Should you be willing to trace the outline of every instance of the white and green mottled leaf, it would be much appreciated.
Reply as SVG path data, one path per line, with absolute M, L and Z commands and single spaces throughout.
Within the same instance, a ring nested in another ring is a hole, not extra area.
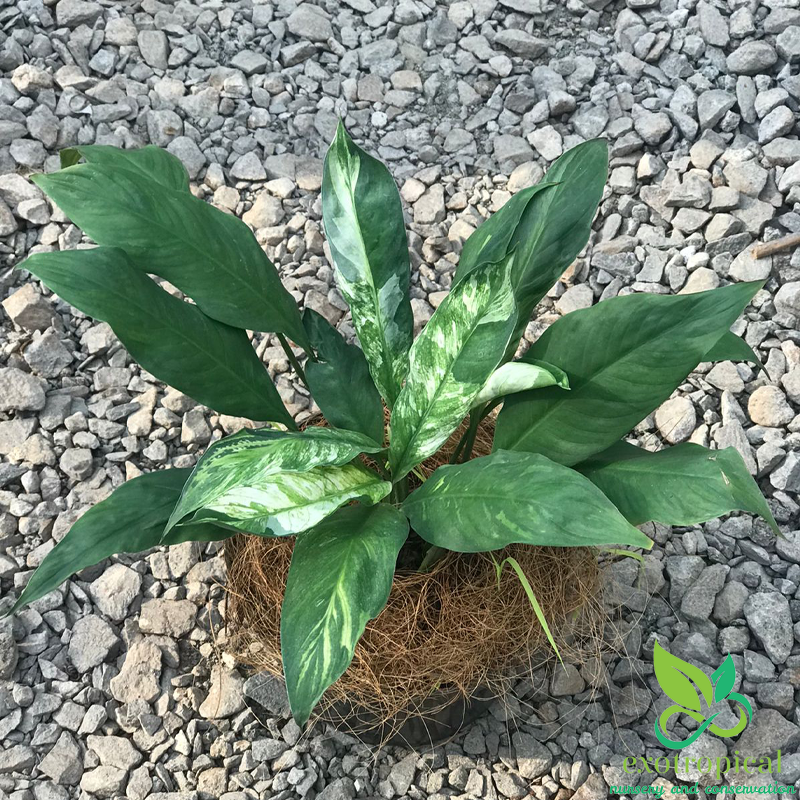
M 212 445 L 197 463 L 188 479 L 170 520 L 167 530 L 201 508 L 212 508 L 233 491 L 251 491 L 266 484 L 270 477 L 284 471 L 300 473 L 322 466 L 339 466 L 350 462 L 363 452 L 373 454 L 382 450 L 381 446 L 362 434 L 356 432 L 317 427 L 311 427 L 301 432 L 287 432 L 269 429 L 245 430 Z
M 486 384 L 473 401 L 473 407 L 517 392 L 550 386 L 558 386 L 564 389 L 569 389 L 568 377 L 561 369 L 545 362 L 526 362 L 521 361 L 504 363 L 492 374 Z
M 763 517 L 778 536 L 779 530 L 767 503 L 737 450 L 733 447 L 714 451 L 688 442 L 656 452 L 647 451 L 625 442 L 619 442 L 610 448 L 575 467 L 604 492 L 630 522 L 637 525 L 653 520 L 669 525 L 688 525 L 699 524 L 735 510 L 743 510 Z
M 341 506 L 353 500 L 361 500 L 368 505 L 379 501 L 389 494 L 392 486 L 370 470 L 354 464 L 347 464 L 340 466 L 320 466 L 303 472 L 283 471 L 271 475 L 256 484 L 234 485 L 210 503 L 206 503 L 191 518 L 192 523 L 211 522 L 245 532 L 270 536 L 283 536 L 300 533 L 315 525 Z
M 341 123 L 325 158 L 322 189 L 323 220 L 339 287 L 352 312 L 353 323 L 376 385 L 389 407 L 393 405 L 408 368 L 407 356 L 413 336 L 413 319 L 409 296 L 410 264 L 401 202 L 394 180 L 384 165 L 356 146 Z
M 368 621 L 378 616 L 386 604 L 391 588 L 397 556 L 408 534 L 408 524 L 402 513 L 391 505 L 381 504 L 372 507 L 354 506 L 342 508 L 297 539 L 288 576 L 281 618 L 281 647 L 284 671 L 291 710 L 297 723 L 303 726 L 325 690 L 341 676 L 351 662 L 356 645 Z
M 440 447 L 458 426 L 473 405 L 475 399 L 502 359 L 515 324 L 516 308 L 509 276 L 513 261 L 513 253 L 501 264 L 491 264 L 475 271 L 451 290 L 414 343 L 409 356 L 409 375 L 392 412 L 389 463 L 395 480 L 399 479 Z
M 479 552 L 495 550 L 514 543 L 548 546 L 589 546 L 622 545 L 650 548 L 653 542 L 625 519 L 607 497 L 584 476 L 541 455 L 501 451 L 457 465 L 440 466 L 422 486 L 406 498 L 403 507 L 413 530 L 431 544 L 458 552 Z

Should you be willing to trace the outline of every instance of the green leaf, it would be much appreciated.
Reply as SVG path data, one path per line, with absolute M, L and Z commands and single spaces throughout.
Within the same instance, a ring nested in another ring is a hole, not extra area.
M 310 309 L 304 309 L 303 322 L 312 345 L 318 356 L 318 361 L 307 361 L 305 368 L 306 378 L 313 397 L 329 424 L 339 428 L 361 432 L 377 442 L 383 442 L 384 414 L 381 398 L 371 378 L 368 365 L 362 350 L 355 345 L 347 344 L 339 332 L 318 313 Z
M 758 357 L 750 346 L 742 339 L 731 331 L 727 331 L 713 346 L 704 356 L 703 361 L 748 361 L 757 365 L 762 369 L 764 368 Z
M 535 196 L 544 190 L 551 188 L 554 184 L 548 182 L 535 185 L 522 190 L 513 195 L 502 207 L 479 226 L 465 241 L 459 260 L 456 275 L 455 283 L 464 279 L 476 269 L 485 264 L 501 262 L 519 240 L 518 231 L 521 219 Z
M 513 255 L 502 265 L 490 265 L 477 271 L 450 291 L 414 343 L 409 356 L 409 374 L 392 413 L 389 461 L 395 481 L 438 449 L 458 426 L 472 406 L 476 397 L 502 359 L 514 325 L 516 309 L 508 276 L 513 260 Z
M 60 151 L 61 169 L 79 164 L 81 156 L 87 162 L 105 166 L 112 170 L 121 165 L 141 173 L 144 178 L 154 180 L 171 189 L 189 192 L 189 176 L 181 161 L 167 151 L 152 145 L 130 150 L 124 150 L 108 145 L 88 145 L 72 147 Z
M 518 310 L 518 322 L 511 340 L 508 357 L 513 354 L 535 307 L 587 244 L 591 231 L 591 224 L 602 196 L 608 173 L 608 147 L 605 139 L 595 139 L 583 143 L 569 150 L 553 163 L 545 177 L 545 183 L 528 189 L 526 199 L 512 206 L 513 198 L 489 220 L 494 226 L 489 233 L 507 240 L 507 252 L 516 247 L 517 253 L 512 279 Z M 486 246 L 478 248 L 478 258 L 473 256 L 469 244 L 472 238 L 481 234 L 486 222 L 465 243 L 466 261 L 463 254 L 455 277 L 460 280 L 482 263 L 481 252 Z M 492 260 L 497 260 L 501 255 L 499 243 L 492 251 Z
M 231 487 L 220 497 L 206 504 L 189 519 L 192 523 L 211 522 L 240 531 L 267 536 L 283 536 L 301 533 L 314 526 L 340 507 L 354 500 L 361 500 L 368 505 L 378 502 L 390 493 L 391 484 L 382 480 L 376 473 L 354 463 L 341 466 L 321 466 L 302 472 L 285 471 L 271 475 L 258 485 L 239 485 Z
M 654 648 L 654 664 L 655 674 L 659 684 L 667 696 L 679 705 L 698 712 L 702 711 L 701 696 L 704 700 L 707 707 L 713 703 L 713 688 L 711 682 L 702 670 L 669 653 L 656 640 Z
M 323 220 L 339 287 L 351 309 L 353 322 L 375 383 L 390 408 L 393 404 L 408 370 L 407 356 L 413 336 L 413 319 L 409 295 L 410 266 L 402 208 L 396 184 L 385 166 L 356 146 L 340 122 L 324 163 L 322 190 Z
M 34 274 L 64 300 L 88 315 L 107 322 L 136 361 L 157 378 L 221 413 L 257 420 L 279 422 L 294 428 L 294 421 L 287 411 L 266 369 L 257 356 L 243 330 L 226 325 L 208 317 L 197 307 L 172 296 L 134 266 L 123 250 L 111 246 L 31 255 L 21 266 Z
M 714 702 L 717 702 L 728 697 L 732 691 L 735 683 L 736 675 L 735 665 L 731 655 L 729 653 L 726 658 L 717 670 L 712 673 L 711 679 L 714 684 Z
M 564 389 L 569 389 L 568 377 L 561 369 L 545 362 L 530 363 L 519 361 L 502 364 L 490 377 L 486 384 L 476 397 L 472 405 L 479 405 L 517 392 L 550 386 L 558 386 Z
M 158 166 L 151 153 L 136 157 L 132 151 L 93 151 L 89 153 L 90 162 L 74 164 L 53 174 L 36 174 L 30 178 L 53 200 L 72 221 L 99 244 L 123 248 L 139 270 L 165 278 L 190 297 L 209 316 L 228 325 L 249 330 L 283 332 L 307 349 L 309 345 L 294 298 L 282 285 L 280 277 L 248 227 L 235 216 L 224 213 L 177 185 L 178 164 L 171 172 Z M 161 169 L 162 177 L 157 179 L 150 170 Z M 172 156 L 165 153 L 162 158 L 179 161 Z
M 381 504 L 373 507 L 353 506 L 341 509 L 298 538 L 293 551 L 281 616 L 281 647 L 284 671 L 291 710 L 297 723 L 303 726 L 325 690 L 339 678 L 351 662 L 356 645 L 368 621 L 378 616 L 386 603 L 391 589 L 397 556 L 407 537 L 408 525 L 402 514 L 392 506 Z
M 598 488 L 577 472 L 537 454 L 498 452 L 463 464 L 439 467 L 423 485 L 406 498 L 403 507 L 414 531 L 431 544 L 458 552 L 478 552 L 495 550 L 516 543 L 550 546 L 586 546 L 621 545 L 650 548 L 653 543 L 626 520 Z
M 179 526 L 165 540 L 161 539 L 163 528 L 192 469 L 175 468 L 146 474 L 133 478 L 119 487 L 107 498 L 86 511 L 74 524 L 65 536 L 45 557 L 9 613 L 37 600 L 56 588 L 74 573 L 119 553 L 138 553 L 162 544 L 170 545 L 188 541 L 207 542 L 225 540 L 234 534 L 230 531 L 210 524 Z
M 509 396 L 497 420 L 495 449 L 535 451 L 566 465 L 574 465 L 611 446 L 666 399 L 698 364 L 740 314 L 763 283 L 737 283 L 697 294 L 669 296 L 637 294 L 609 299 L 590 308 L 575 311 L 555 321 L 531 347 L 522 360 L 542 360 L 559 366 L 569 375 L 570 392 L 553 387 Z
M 303 473 L 317 467 L 345 465 L 364 453 L 378 453 L 382 447 L 361 433 L 317 427 L 311 427 L 301 432 L 286 432 L 266 429 L 241 431 L 212 445 L 196 464 L 171 517 L 168 529 L 202 508 L 214 508 L 233 493 L 255 491 L 266 486 L 279 472 Z
M 769 523 L 776 535 L 780 535 L 771 511 L 738 451 L 734 447 L 713 451 L 692 443 L 685 443 L 653 453 L 624 442 L 619 443 L 575 467 L 597 486 L 632 524 L 639 525 L 652 520 L 669 525 L 690 525 L 702 523 L 735 510 L 742 510 L 761 516 Z

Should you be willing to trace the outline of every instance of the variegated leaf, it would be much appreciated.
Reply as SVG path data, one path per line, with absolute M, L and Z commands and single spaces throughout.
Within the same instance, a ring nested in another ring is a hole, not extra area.
M 547 546 L 578 546 L 627 545 L 649 549 L 653 544 L 644 534 L 630 524 L 600 490 L 579 473 L 537 454 L 500 451 L 462 464 L 439 467 L 421 487 L 410 494 L 402 504 L 413 530 L 431 544 L 458 552 L 481 552 L 499 549 L 513 543 Z
M 356 645 L 368 621 L 378 615 L 386 604 L 391 588 L 397 556 L 408 534 L 408 524 L 401 512 L 386 503 L 374 507 L 354 506 L 341 509 L 297 539 L 289 572 L 281 616 L 281 646 L 284 671 L 291 710 L 297 723 L 303 726 L 325 690 L 340 677 L 351 662 Z
M 413 335 L 413 319 L 409 296 L 410 267 L 402 207 L 395 183 L 385 166 L 356 146 L 340 123 L 325 160 L 322 189 L 323 224 L 330 247 L 338 284 L 351 309 L 355 329 L 375 383 L 389 407 L 393 406 L 408 367 L 407 357 Z
M 360 433 L 319 427 L 311 427 L 302 432 L 288 432 L 266 429 L 242 431 L 211 446 L 196 464 L 171 517 L 167 530 L 201 508 L 213 508 L 233 491 L 249 491 L 264 485 L 271 476 L 283 471 L 301 473 L 322 466 L 339 466 L 348 463 L 363 453 L 375 454 L 382 449 L 380 445 Z
M 353 500 L 360 499 L 369 505 L 379 501 L 391 492 L 391 484 L 382 480 L 377 474 L 363 467 L 352 464 L 316 467 L 304 472 L 283 471 L 273 474 L 254 484 L 232 486 L 212 502 L 206 504 L 191 517 L 192 523 L 211 522 L 245 532 L 271 536 L 284 536 L 303 532 L 315 525 L 341 506 Z
M 541 361 L 525 362 L 520 361 L 503 364 L 492 374 L 484 387 L 476 397 L 473 403 L 473 407 L 517 392 L 550 386 L 558 386 L 564 389 L 569 389 L 568 376 L 559 368 Z
M 391 415 L 390 465 L 395 481 L 405 475 L 417 464 L 435 452 L 448 438 L 470 410 L 476 397 L 502 358 L 515 324 L 516 310 L 509 275 L 513 262 L 513 254 L 499 264 L 491 264 L 476 270 L 451 290 L 414 343 L 409 356 L 409 375 Z

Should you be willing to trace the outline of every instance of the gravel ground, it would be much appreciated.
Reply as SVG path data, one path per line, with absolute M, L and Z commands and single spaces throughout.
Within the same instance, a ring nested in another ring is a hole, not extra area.
M 754 720 L 736 742 L 705 734 L 683 756 L 783 752 L 782 773 L 735 781 L 795 783 L 800 777 L 800 726 L 800 539 L 797 492 L 800 488 L 800 249 L 757 261 L 751 243 L 800 232 L 797 112 L 800 95 L 800 2 L 793 0 L 460 0 L 354 0 L 192 3 L 1 0 L 0 19 L 0 250 L 3 305 L 0 393 L 0 577 L 5 605 L 80 513 L 140 471 L 192 464 L 209 442 L 242 426 L 160 385 L 133 363 L 106 325 L 87 320 L 13 267 L 30 252 L 78 246 L 82 234 L 24 178 L 32 171 L 56 169 L 58 149 L 78 142 L 165 146 L 185 162 L 197 194 L 250 223 L 299 301 L 353 332 L 325 256 L 320 217 L 321 157 L 340 114 L 357 140 L 388 162 L 401 187 L 410 228 L 415 319 L 422 326 L 447 291 L 463 241 L 485 216 L 538 177 L 562 151 L 585 138 L 607 136 L 612 154 L 611 178 L 589 248 L 568 276 L 553 288 L 526 335 L 532 340 L 559 314 L 628 292 L 690 292 L 732 281 L 768 279 L 737 330 L 762 356 L 766 373 L 742 364 L 703 365 L 637 432 L 646 446 L 687 441 L 738 448 L 760 483 L 787 538 L 778 542 L 762 522 L 742 515 L 683 530 L 654 529 L 657 545 L 646 560 L 647 591 L 637 584 L 637 565 L 629 559 L 613 566 L 609 601 L 616 606 L 605 658 L 552 673 L 541 670 L 452 744 L 422 756 L 392 747 L 378 754 L 320 725 L 305 736 L 288 717 L 279 684 L 247 682 L 227 659 L 217 662 L 214 635 L 224 617 L 221 556 L 192 545 L 104 562 L 0 626 L 0 800 L 244 798 L 347 800 L 357 798 L 604 798 L 611 784 L 650 783 L 656 775 L 624 775 L 625 756 L 666 754 L 653 736 L 653 720 L 669 703 L 652 676 L 655 634 L 673 653 L 713 671 L 730 651 L 737 667 L 737 689 L 753 702 Z M 289 408 L 300 416 L 312 411 L 275 342 L 263 337 L 257 344 Z M 273 714 L 263 728 L 243 705 L 242 688 Z M 659 785 L 712 780 L 691 768 L 656 779 Z

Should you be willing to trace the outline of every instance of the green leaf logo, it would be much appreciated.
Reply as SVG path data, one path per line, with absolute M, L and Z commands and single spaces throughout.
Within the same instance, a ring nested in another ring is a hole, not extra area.
M 654 665 L 656 678 L 664 692 L 674 701 L 674 705 L 668 707 L 654 724 L 656 737 L 666 747 L 673 749 L 682 749 L 697 740 L 706 729 L 716 735 L 727 738 L 738 735 L 748 723 L 752 716 L 752 708 L 747 698 L 732 691 L 736 678 L 735 665 L 730 653 L 710 678 L 699 668 L 669 653 L 656 641 L 654 649 Z M 666 732 L 671 717 L 681 713 L 690 716 L 701 724 L 688 739 L 681 741 L 670 739 Z M 712 705 L 725 699 L 739 704 L 740 720 L 734 728 L 722 729 L 713 722 L 720 712 L 709 713 Z

